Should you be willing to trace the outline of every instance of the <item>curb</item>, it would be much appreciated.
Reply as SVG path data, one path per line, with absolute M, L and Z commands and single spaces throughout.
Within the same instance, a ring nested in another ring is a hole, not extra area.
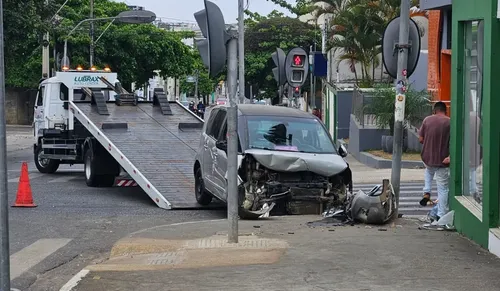
M 381 158 L 366 152 L 360 152 L 360 156 L 359 161 L 364 164 L 370 167 L 378 169 L 387 169 L 392 167 L 392 161 L 387 159 Z M 401 163 L 401 168 L 406 169 L 423 169 L 424 165 L 422 161 L 414 161 L 402 160 Z
M 169 227 L 182 225 L 195 224 L 199 224 L 218 221 L 225 220 L 227 219 L 217 219 L 213 220 L 207 220 L 191 221 L 175 223 L 168 224 L 151 227 L 147 228 L 131 233 L 124 237 L 116 241 L 111 248 L 110 253 L 113 248 L 115 244 L 119 242 L 125 238 L 129 238 L 136 234 L 138 234 L 152 229 L 164 227 Z M 81 270 L 75 275 L 65 284 L 58 291 L 70 291 L 77 287 L 80 281 L 86 277 L 90 271 L 88 268 L 89 266 Z

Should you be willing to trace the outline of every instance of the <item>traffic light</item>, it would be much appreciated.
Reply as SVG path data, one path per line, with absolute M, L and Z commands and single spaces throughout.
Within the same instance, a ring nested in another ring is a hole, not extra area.
M 280 48 L 276 48 L 276 52 L 272 53 L 272 58 L 276 66 L 272 71 L 273 71 L 274 77 L 277 82 L 277 85 L 280 86 L 284 85 L 286 82 L 285 65 L 286 55 L 284 51 Z
M 293 48 L 287 55 L 285 61 L 285 72 L 288 83 L 293 87 L 301 87 L 305 83 L 309 69 L 308 56 L 305 50 L 301 48 Z
M 296 87 L 295 86 L 294 91 L 293 97 L 299 98 L 300 96 L 300 87 Z
M 195 43 L 200 53 L 204 65 L 208 68 L 209 74 L 212 77 L 216 76 L 220 71 L 222 71 L 226 63 L 226 44 L 229 39 L 223 15 L 220 9 L 217 5 L 210 1 L 204 0 L 205 9 L 195 13 L 194 16 L 202 33 L 205 38 L 195 40 Z

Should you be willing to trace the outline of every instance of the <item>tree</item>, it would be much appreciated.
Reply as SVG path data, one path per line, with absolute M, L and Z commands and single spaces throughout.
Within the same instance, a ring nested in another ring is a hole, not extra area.
M 375 68 L 381 64 L 381 41 L 386 26 L 393 18 L 399 15 L 400 7 L 400 0 L 310 0 L 310 4 L 316 6 L 314 14 L 316 19 L 324 15 L 328 15 L 330 20 L 328 25 L 333 34 L 328 40 L 327 48 L 340 52 L 337 62 L 349 62 L 352 71 L 355 75 L 356 83 L 362 87 L 372 87 L 374 82 Z M 413 9 L 409 16 L 425 15 L 425 12 Z M 361 65 L 361 82 L 358 82 L 359 76 L 355 64 Z M 418 0 L 411 0 L 411 6 L 418 6 Z
M 301 47 L 308 50 L 309 46 L 319 42 L 320 38 L 320 32 L 313 26 L 303 22 L 296 18 L 284 17 L 278 12 L 274 11 L 266 17 L 246 11 L 250 17 L 246 22 L 247 28 L 245 34 L 245 78 L 248 84 L 253 86 L 253 92 L 264 92 L 263 94 L 258 93 L 258 98 L 273 98 L 276 96 L 277 86 L 272 73 L 272 69 L 274 65 L 270 55 L 279 47 L 286 51 L 295 47 Z M 304 89 L 308 88 L 305 85 Z
M 202 62 L 200 54 L 197 50 L 193 50 L 192 52 L 194 56 L 193 71 L 193 75 L 198 77 L 198 96 L 196 97 L 202 96 L 205 104 L 209 104 L 208 96 L 213 92 L 219 78 L 210 78 L 207 70 L 204 66 Z M 190 95 L 195 96 L 195 82 L 187 82 L 187 75 L 181 76 L 180 89 L 182 92 Z
M 62 56 L 64 41 L 71 30 L 81 21 L 88 18 L 89 12 L 89 0 L 70 0 L 53 20 L 52 17 L 62 4 L 64 0 L 51 0 L 47 6 L 43 6 L 43 1 L 21 1 L 5 0 L 6 45 L 6 68 L 7 74 L 6 85 L 14 87 L 35 87 L 40 79 L 41 65 L 41 50 L 40 41 L 44 32 L 49 31 L 51 35 L 51 50 L 55 46 L 60 58 Z M 154 75 L 154 71 L 159 71 L 162 77 L 168 76 L 177 77 L 191 72 L 193 68 L 194 57 L 189 47 L 182 43 L 182 39 L 186 34 L 171 32 L 158 28 L 151 24 L 142 24 L 138 25 L 124 24 L 115 21 L 96 43 L 95 50 L 95 65 L 99 68 L 109 65 L 113 71 L 117 71 L 121 82 L 126 86 L 133 82 L 144 84 Z M 89 23 L 83 23 L 68 39 L 68 54 L 72 67 L 79 65 L 89 68 Z M 115 16 L 129 8 L 123 3 L 119 3 L 108 0 L 94 2 L 94 14 L 96 18 Z M 109 22 L 95 22 L 95 39 L 103 32 Z M 53 55 L 52 62 L 56 59 Z

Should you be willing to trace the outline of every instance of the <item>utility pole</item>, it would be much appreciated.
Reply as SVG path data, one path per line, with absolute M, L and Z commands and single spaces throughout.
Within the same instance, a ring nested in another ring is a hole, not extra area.
M 91 38 L 89 53 L 90 51 L 90 66 L 92 67 L 94 64 L 94 21 L 91 21 L 90 24 L 90 40 Z M 90 19 L 93 19 L 94 17 L 94 0 L 90 0 Z
M 5 107 L 5 79 L 4 56 L 4 31 L 3 27 L 4 23 L 3 14 L 3 1 L 0 1 L 0 233 L 0 286 L 0 290 L 10 291 L 10 257 L 9 234 L 8 194 L 7 183 L 6 146 L 6 130 Z
M 401 157 L 402 159 L 403 128 L 405 105 L 405 86 L 408 59 L 409 39 L 409 13 L 410 5 L 409 0 L 401 0 L 400 24 L 399 33 L 399 40 L 397 45 L 398 51 L 398 59 L 396 88 L 395 109 L 394 136 L 393 145 L 392 164 L 391 181 L 396 197 L 396 210 L 395 217 L 398 217 L 400 191 Z
M 238 39 L 233 35 L 227 44 L 227 80 L 229 92 L 229 102 L 230 106 L 227 111 L 228 140 L 227 151 L 227 169 L 228 173 L 227 200 L 227 211 L 229 227 L 228 239 L 228 243 L 238 243 L 238 185 L 237 162 L 238 140 L 237 129 L 238 125 L 237 114 L 238 109 L 236 92 L 237 90 L 238 63 Z
M 42 48 L 42 78 L 46 77 L 46 78 L 50 77 L 50 56 L 49 43 L 50 35 L 48 31 L 43 35 Z M 45 0 L 45 5 L 49 6 L 48 5 L 49 0 Z M 54 58 L 55 60 L 55 55 Z
M 239 71 L 239 102 L 244 104 L 245 96 L 245 74 L 244 51 L 244 0 L 238 0 L 238 49 Z
M 253 85 L 250 85 L 249 91 L 249 95 L 250 103 L 253 104 Z

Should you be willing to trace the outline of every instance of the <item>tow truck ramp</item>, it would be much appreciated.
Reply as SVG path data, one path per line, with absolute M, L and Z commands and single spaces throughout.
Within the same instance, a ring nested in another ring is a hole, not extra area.
M 156 104 L 139 102 L 136 106 L 119 106 L 112 103 L 105 104 L 108 114 L 103 114 L 105 111 L 99 102 L 95 104 L 70 101 L 69 108 L 76 118 L 114 158 L 121 166 L 160 208 L 169 209 L 192 208 L 202 208 L 195 200 L 193 167 L 195 154 L 198 146 L 203 120 L 178 102 L 168 102 L 165 107 L 165 96 L 161 96 Z

